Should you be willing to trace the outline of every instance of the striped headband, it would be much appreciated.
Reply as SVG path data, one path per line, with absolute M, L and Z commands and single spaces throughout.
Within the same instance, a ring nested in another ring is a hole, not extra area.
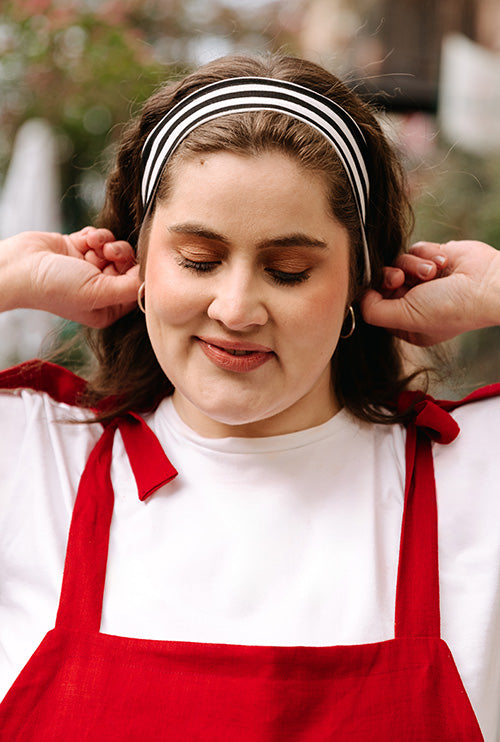
M 359 215 L 364 252 L 364 276 L 366 284 L 370 281 L 371 273 L 369 255 L 365 231 L 367 205 L 369 193 L 369 182 L 365 158 L 367 150 L 365 138 L 356 122 L 343 108 L 325 96 L 296 83 L 268 78 L 254 77 L 243 77 L 226 79 L 206 86 L 187 96 L 169 110 L 148 135 L 142 151 L 142 164 L 143 168 L 141 191 L 144 213 L 150 207 L 166 162 L 180 143 L 195 129 L 206 122 L 226 115 L 248 111 L 270 110 L 282 113 L 308 124 L 322 134 L 333 146 L 348 176 Z

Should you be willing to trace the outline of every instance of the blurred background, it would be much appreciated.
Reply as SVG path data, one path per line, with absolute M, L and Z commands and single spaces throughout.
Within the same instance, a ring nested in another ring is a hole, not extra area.
M 332 70 L 379 109 L 380 118 L 404 158 L 416 214 L 415 238 L 442 242 L 450 239 L 473 238 L 500 245 L 500 0 L 13 0 L 0 3 L 0 239 L 24 229 L 74 230 L 92 222 L 102 203 L 106 173 L 121 127 L 161 82 L 178 76 L 203 63 L 226 53 L 272 51 L 304 56 Z M 18 310 L 0 316 L 0 368 L 38 354 L 43 336 L 49 331 L 71 336 L 75 328 L 41 312 Z M 496 328 L 467 334 L 448 349 L 461 372 L 460 393 L 480 384 L 500 379 L 500 332 Z

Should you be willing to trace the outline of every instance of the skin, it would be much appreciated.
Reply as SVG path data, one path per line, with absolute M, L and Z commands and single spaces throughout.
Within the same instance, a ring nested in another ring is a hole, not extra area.
M 70 235 L 40 232 L 27 232 L 0 241 L 0 311 L 21 307 L 45 310 L 64 318 L 95 327 L 105 327 L 135 307 L 140 280 L 133 249 L 127 242 L 117 240 L 109 230 L 88 227 Z M 372 324 L 389 328 L 397 335 L 417 345 L 431 345 L 466 331 L 500 324 L 500 252 L 481 242 L 468 240 L 440 244 L 429 242 L 417 243 L 392 266 L 386 267 L 383 284 L 378 290 L 370 289 L 360 303 L 365 320 Z M 296 427 L 296 422 L 288 426 L 286 410 L 273 410 L 270 403 L 266 425 L 263 417 L 259 424 L 263 435 Z M 318 399 L 328 400 L 333 404 L 324 411 L 324 417 L 334 414 L 336 407 L 326 383 L 326 373 L 321 378 L 325 385 L 311 385 L 319 395 L 311 394 L 314 410 L 318 411 Z M 307 388 L 301 398 L 290 401 L 290 421 L 309 400 Z M 327 327 L 327 346 L 335 347 L 338 328 Z M 240 433 L 245 434 L 247 424 L 257 434 L 258 427 L 251 420 L 240 424 Z M 299 287 L 282 287 L 288 303 L 290 295 L 303 290 Z M 347 303 L 345 294 L 339 302 L 339 317 Z M 239 422 L 230 418 L 221 422 L 230 426 Z M 193 281 L 205 281 L 203 277 L 193 275 Z M 238 182 L 233 184 L 236 191 L 243 185 Z M 211 321 L 216 324 L 224 321 L 215 317 Z M 340 278 L 336 272 L 332 286 Z M 230 331 L 246 333 L 244 328 Z M 292 220 L 298 212 L 292 208 Z M 268 187 L 270 183 L 262 182 L 261 187 Z M 248 230 L 255 229 L 252 220 Z M 307 414 L 301 419 L 308 424 Z M 263 367 L 256 372 L 269 371 Z M 304 290 L 312 285 L 307 281 Z
M 95 327 L 105 327 L 135 307 L 140 278 L 133 248 L 124 241 L 117 241 L 109 230 L 89 226 L 70 235 L 44 232 L 25 232 L 0 241 L 0 311 L 21 308 L 41 309 L 66 319 Z M 379 290 L 370 289 L 360 303 L 366 322 L 391 329 L 395 334 L 417 345 L 432 345 L 466 331 L 500 324 L 500 252 L 484 243 L 472 239 L 441 244 L 426 241 L 415 244 L 391 266 L 386 266 L 383 284 Z
M 0 281 L 4 290 L 0 301 L 0 312 L 17 308 L 28 308 L 44 310 L 63 318 L 97 328 L 107 326 L 135 307 L 139 280 L 139 271 L 131 245 L 124 241 L 116 241 L 110 230 L 87 227 L 71 235 L 43 232 L 26 232 L 2 241 L 0 252 Z
M 413 245 L 408 254 L 401 255 L 394 266 L 386 268 L 384 283 L 380 291 L 368 290 L 360 304 L 365 319 L 368 323 L 389 328 L 398 336 L 411 343 L 422 346 L 428 346 L 448 340 L 463 332 L 499 324 L 500 320 L 500 252 L 483 242 L 463 240 L 441 244 L 423 241 Z
M 207 437 L 277 435 L 322 424 L 340 409 L 330 379 L 330 366 L 349 303 L 349 242 L 347 233 L 330 212 L 322 178 L 305 171 L 289 157 L 275 152 L 249 158 L 221 152 L 182 162 L 176 169 L 168 202 L 157 205 L 151 228 L 145 269 L 147 326 L 151 341 L 162 368 L 175 386 L 174 403 L 185 423 Z M 257 348 L 268 358 L 263 364 L 244 372 L 224 367 L 224 360 L 234 365 L 227 348 L 236 346 L 241 350 Z M 207 356 L 206 345 L 222 347 L 221 363 Z

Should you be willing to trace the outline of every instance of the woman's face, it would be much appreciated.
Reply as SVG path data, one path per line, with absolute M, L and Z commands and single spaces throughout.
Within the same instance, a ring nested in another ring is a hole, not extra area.
M 180 162 L 174 170 L 169 198 L 158 204 L 152 220 L 145 267 L 147 328 L 158 362 L 175 387 L 174 404 L 183 421 L 206 437 L 278 435 L 320 425 L 339 410 L 331 382 L 330 362 L 337 344 L 348 302 L 349 278 L 349 242 L 347 232 L 331 215 L 322 178 L 304 170 L 289 156 L 272 152 L 253 157 L 219 152 Z

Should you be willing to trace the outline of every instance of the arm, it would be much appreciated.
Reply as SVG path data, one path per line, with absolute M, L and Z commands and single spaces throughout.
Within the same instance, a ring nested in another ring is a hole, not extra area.
M 23 307 L 45 310 L 61 317 L 94 327 L 105 327 L 135 307 L 139 282 L 139 271 L 131 245 L 124 241 L 115 241 L 110 230 L 88 227 L 70 235 L 42 232 L 25 232 L 0 242 L 0 311 Z
M 485 243 L 473 241 L 453 241 L 441 245 L 427 242 L 416 243 L 408 254 L 400 256 L 394 266 L 385 269 L 384 282 L 380 291 L 368 290 L 361 301 L 361 307 L 365 320 L 371 324 L 386 327 L 402 338 L 417 345 L 430 345 L 447 340 L 465 331 L 500 324 L 500 252 Z

